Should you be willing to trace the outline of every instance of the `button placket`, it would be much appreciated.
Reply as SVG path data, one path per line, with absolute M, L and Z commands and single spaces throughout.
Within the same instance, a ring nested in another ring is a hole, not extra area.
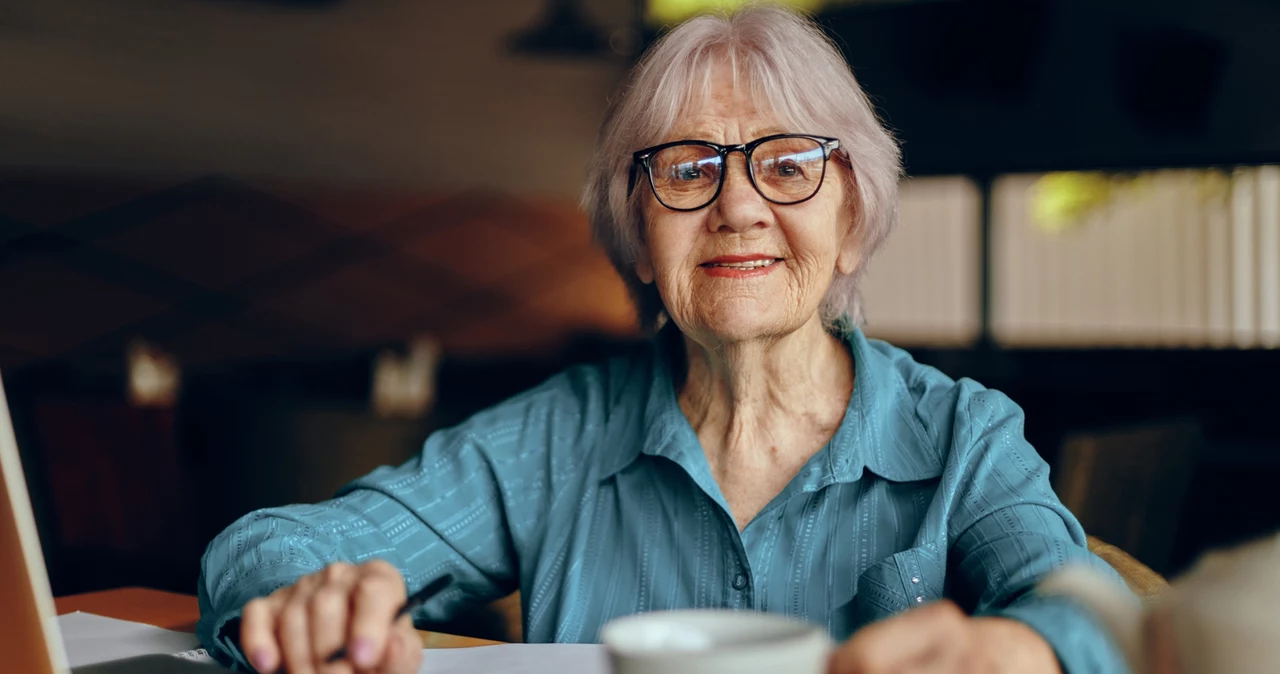
M 919 561 L 917 554 L 913 553 L 905 556 L 903 568 L 902 569 L 904 585 L 913 601 L 916 605 L 924 603 L 924 588 L 920 574 Z

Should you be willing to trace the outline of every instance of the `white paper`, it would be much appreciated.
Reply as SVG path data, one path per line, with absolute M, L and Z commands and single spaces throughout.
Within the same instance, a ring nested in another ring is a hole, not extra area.
M 602 646 L 574 644 L 506 644 L 484 647 L 424 650 L 423 674 L 608 674 L 607 654 Z M 199 660 L 212 661 L 202 651 L 197 637 L 193 634 L 162 629 L 149 625 L 79 612 L 56 617 L 71 668 L 142 655 L 171 654 Z
M 69 667 L 77 667 L 143 655 L 156 654 L 182 654 L 193 659 L 201 659 L 191 652 L 200 648 L 200 643 L 194 634 L 163 629 L 145 624 L 115 619 L 82 612 L 75 612 L 57 617 L 58 626 L 67 653 Z
M 424 652 L 424 662 L 418 674 L 607 674 L 609 668 L 606 652 L 602 646 L 578 644 L 505 644 L 503 645 L 449 649 L 429 649 Z

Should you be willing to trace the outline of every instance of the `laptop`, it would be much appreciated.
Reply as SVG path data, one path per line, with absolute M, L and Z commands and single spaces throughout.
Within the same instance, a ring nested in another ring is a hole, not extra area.
M 21 672 L 29 674 L 87 674 L 214 674 L 228 671 L 223 668 L 166 654 L 148 655 L 70 669 L 57 624 L 53 600 L 3 387 L 0 380 L 0 493 L 0 557 L 0 669 L 7 672 Z

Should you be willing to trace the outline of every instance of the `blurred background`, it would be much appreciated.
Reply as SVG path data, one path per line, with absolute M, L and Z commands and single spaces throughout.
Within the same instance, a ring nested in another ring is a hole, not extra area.
M 625 289 L 594 248 L 576 198 L 607 98 L 638 54 L 665 27 L 725 0 L 0 0 L 0 360 L 56 595 L 134 584 L 192 593 L 203 545 L 234 518 L 258 506 L 324 499 L 355 475 L 411 457 L 429 433 L 538 382 L 570 363 L 603 357 L 639 340 Z M 1266 0 L 793 0 L 821 17 L 905 149 L 902 221 L 866 278 L 869 333 L 910 349 L 920 361 L 1005 391 L 1027 411 L 1027 436 L 1053 467 L 1056 488 L 1090 531 L 1163 573 L 1177 573 L 1202 550 L 1279 528 L 1280 250 L 1280 1 Z

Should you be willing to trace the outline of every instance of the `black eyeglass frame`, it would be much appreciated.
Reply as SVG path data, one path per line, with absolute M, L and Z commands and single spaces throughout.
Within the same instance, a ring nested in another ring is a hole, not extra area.
M 726 146 L 703 140 L 691 139 L 673 141 L 634 152 L 628 187 L 628 197 L 635 191 L 637 167 L 643 168 L 653 194 L 660 204 L 673 211 L 688 212 L 700 210 L 714 203 L 722 191 L 727 173 L 728 155 L 734 152 L 743 152 L 749 180 L 756 192 L 769 202 L 780 205 L 792 205 L 805 202 L 816 196 L 824 183 L 827 165 L 833 153 L 840 149 L 840 141 L 836 138 L 805 134 L 774 134 L 756 139 L 744 144 Z M 823 169 L 816 188 L 808 197 L 794 201 L 779 201 L 768 196 L 759 188 L 751 159 L 753 151 L 759 146 L 767 142 L 786 138 L 803 138 L 818 142 L 823 152 Z M 673 147 L 687 145 L 702 146 L 714 149 L 719 156 L 722 168 L 715 191 L 705 204 L 691 208 L 679 208 L 668 205 L 659 195 L 653 180 L 651 160 L 658 152 Z

